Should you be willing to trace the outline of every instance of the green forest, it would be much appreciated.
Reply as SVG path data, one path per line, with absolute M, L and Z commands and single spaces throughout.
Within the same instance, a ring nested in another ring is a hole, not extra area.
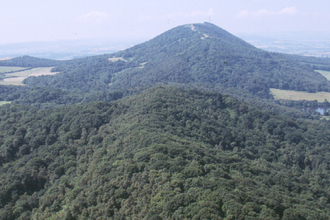
M 171 87 L 155 87 L 140 94 L 109 103 L 105 102 L 93 102 L 87 104 L 41 110 L 21 105 L 5 105 L 0 108 L 1 124 L 1 192 L 0 199 L 1 215 L 3 219 L 22 219 L 30 217 L 34 219 L 99 219 L 105 218 L 122 219 L 131 218 L 144 219 L 170 218 L 179 219 L 327 219 L 330 213 L 328 185 L 330 180 L 329 172 L 330 150 L 329 123 L 315 120 L 288 117 L 269 111 L 250 106 L 231 97 L 213 93 L 179 89 Z
M 0 101 L 11 103 L 0 105 L 0 219 L 8 220 L 17 219 L 64 219 L 68 220 L 89 219 L 229 219 L 320 220 L 330 218 L 330 122 L 292 107 L 299 106 L 321 106 L 317 101 L 299 101 L 273 100 L 270 88 L 311 92 L 330 91 L 329 80 L 313 70 L 330 70 L 330 60 L 326 59 L 274 53 L 258 49 L 213 24 L 204 23 L 179 26 L 143 43 L 117 53 L 60 61 L 26 56 L 0 61 L 0 66 L 32 68 L 41 67 L 52 67 L 52 72 L 59 72 L 54 75 L 28 77 L 23 81 L 24 86 L 0 85 Z M 0 73 L 0 80 L 4 78 L 6 73 Z

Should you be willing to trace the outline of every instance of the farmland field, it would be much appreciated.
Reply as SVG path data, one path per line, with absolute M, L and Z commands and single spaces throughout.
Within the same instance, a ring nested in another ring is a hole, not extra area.
M 13 73 L 6 74 L 6 76 L 11 77 L 11 76 L 14 77 L 14 76 L 19 77 L 38 76 L 45 75 L 53 75 L 57 73 L 55 72 L 51 72 L 51 69 L 54 67 L 40 67 L 38 68 L 34 68 L 29 70 Z
M 327 80 L 330 80 L 330 71 L 319 70 L 315 70 L 315 71 L 321 73 L 325 78 L 326 76 Z
M 0 73 L 12 72 L 21 70 L 25 69 L 27 68 L 21 67 L 14 67 L 0 66 Z
M 6 104 L 10 104 L 12 102 L 10 101 L 0 101 L 0 106 Z
M 309 92 L 294 91 L 275 89 L 270 89 L 271 93 L 274 97 L 276 99 L 282 99 L 298 101 L 303 100 L 312 101 L 316 100 L 319 102 L 324 102 L 325 99 L 330 100 L 330 93 L 326 92 L 308 93 Z
M 16 78 L 11 78 L 5 79 L 2 81 L 0 81 L 0 85 L 19 85 L 23 86 L 25 85 L 21 82 L 27 77 L 14 77 Z
M 57 73 L 58 72 L 51 72 L 51 69 L 54 67 L 42 67 L 40 68 L 35 68 L 19 72 L 11 73 L 5 75 L 6 78 L 2 81 L 0 81 L 0 85 L 23 85 L 22 82 L 24 79 L 30 76 L 52 75 L 53 75 Z

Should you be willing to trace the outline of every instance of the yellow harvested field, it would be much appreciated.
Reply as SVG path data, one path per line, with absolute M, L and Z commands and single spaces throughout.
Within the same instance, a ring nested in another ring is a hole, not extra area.
M 314 70 L 317 72 L 321 74 L 325 77 L 328 79 L 326 80 L 330 80 L 330 71 L 318 70 Z
M 326 98 L 329 102 L 330 100 L 330 93 L 326 92 L 308 93 L 309 92 L 294 91 L 275 89 L 270 89 L 271 93 L 274 97 L 276 99 L 292 100 L 297 101 L 305 100 L 308 101 L 312 101 L 316 100 L 319 102 L 324 102 Z
M 27 68 L 23 67 L 12 67 L 4 66 L 0 66 L 0 73 L 4 73 L 9 72 L 23 70 Z
M 53 75 L 57 73 L 58 72 L 51 72 L 51 69 L 54 67 L 41 67 L 37 68 L 34 68 L 32 69 L 19 72 L 11 73 L 4 75 L 8 78 L 6 78 L 2 81 L 0 81 L 0 84 L 3 85 L 24 85 L 22 82 L 24 79 L 30 76 L 52 75 Z
M 38 68 L 34 68 L 29 70 L 18 72 L 6 74 L 6 76 L 11 77 L 9 76 L 16 77 L 23 77 L 34 76 L 49 75 L 53 75 L 57 73 L 58 72 L 51 72 L 51 69 L 54 67 L 40 67 Z
M 121 60 L 125 62 L 126 62 L 128 61 L 121 57 L 117 57 L 115 58 L 109 58 L 108 60 L 112 62 L 115 62 Z
M 22 81 L 0 81 L 0 85 L 11 85 L 20 86 L 24 86 L 26 85 L 22 83 L 23 79 Z

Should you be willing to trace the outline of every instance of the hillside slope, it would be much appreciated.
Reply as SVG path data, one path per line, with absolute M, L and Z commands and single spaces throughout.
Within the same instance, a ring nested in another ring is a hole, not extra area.
M 20 105 L 5 105 L 0 108 L 0 215 L 2 219 L 124 219 L 128 218 L 147 219 L 327 219 L 330 214 L 329 195 L 328 187 L 330 183 L 329 160 L 330 124 L 319 121 L 310 121 L 286 117 L 252 107 L 233 98 L 214 93 L 207 93 L 194 90 L 190 91 L 168 87 L 159 87 L 147 90 L 141 94 L 110 103 L 100 102 L 50 109 L 46 111 Z
M 269 98 L 269 88 L 273 88 L 313 92 L 320 91 L 329 91 L 329 82 L 320 74 L 292 59 L 288 56 L 264 51 L 254 47 L 224 30 L 210 23 L 193 24 L 176 27 L 144 43 L 114 54 L 91 57 L 63 62 L 53 70 L 61 72 L 54 76 L 35 77 L 26 79 L 25 83 L 31 86 L 48 86 L 73 90 L 89 91 L 94 90 L 113 90 L 151 86 L 157 83 L 197 84 L 204 89 L 216 87 L 235 88 L 244 90 L 263 97 Z

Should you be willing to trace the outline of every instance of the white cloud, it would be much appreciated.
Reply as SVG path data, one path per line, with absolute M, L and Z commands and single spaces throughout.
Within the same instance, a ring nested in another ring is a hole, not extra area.
M 244 10 L 239 13 L 238 13 L 236 17 L 240 18 L 253 17 L 260 17 L 270 15 L 281 15 L 285 14 L 292 15 L 297 13 L 298 12 L 296 8 L 294 7 L 287 7 L 279 11 L 271 11 L 264 9 L 257 11 L 253 12 L 247 11 L 249 10 Z
M 200 11 L 194 11 L 192 12 L 191 12 L 190 16 L 193 17 L 197 16 L 201 16 L 202 14 L 202 16 L 206 14 L 206 12 Z
M 177 17 L 185 18 L 189 17 L 189 14 L 185 13 L 182 13 L 180 12 L 176 14 L 168 14 L 165 16 L 169 19 L 170 19 L 179 18 Z
M 207 13 L 208 16 L 212 16 L 216 14 L 214 10 L 213 11 L 213 7 L 212 9 L 211 7 Z
M 297 9 L 294 7 L 287 7 L 283 9 L 280 11 L 280 14 L 296 14 L 297 13 Z
M 111 15 L 103 12 L 93 11 L 90 12 L 82 15 L 77 18 L 78 21 L 93 22 L 101 22 L 106 21 L 110 19 L 111 19 Z
M 193 11 L 190 13 L 184 13 L 180 12 L 175 14 L 168 14 L 165 16 L 169 19 L 180 18 L 190 18 L 200 16 L 211 16 L 215 15 L 215 13 L 213 9 L 211 7 L 208 11 L 204 11 L 196 10 L 198 11 Z
M 138 18 L 139 21 L 150 21 L 154 18 L 152 16 L 148 15 L 140 15 Z
M 244 10 L 242 11 L 236 15 L 236 17 L 241 18 L 247 17 L 251 14 L 250 13 L 248 10 Z

